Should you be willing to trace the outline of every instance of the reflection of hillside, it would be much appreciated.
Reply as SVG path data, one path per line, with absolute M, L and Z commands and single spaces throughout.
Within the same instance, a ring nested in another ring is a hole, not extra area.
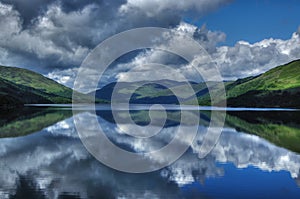
M 15 137 L 27 135 L 41 130 L 60 121 L 72 116 L 72 111 L 68 110 L 62 110 L 46 108 L 41 109 L 35 108 L 23 108 L 23 109 L 11 112 L 3 113 L 0 116 L 0 138 L 7 137 Z
M 116 123 L 116 121 L 123 123 L 121 124 L 125 124 L 129 123 L 130 118 L 132 120 L 137 124 L 140 125 L 147 125 L 149 124 L 151 120 L 150 121 L 149 111 L 146 110 L 130 111 L 130 117 L 129 119 L 128 115 L 126 111 L 116 111 L 114 117 L 111 110 L 104 110 L 106 111 L 101 110 L 96 112 L 98 116 L 99 116 L 107 121 L 111 123 Z M 187 110 L 185 111 L 166 111 L 167 115 L 166 122 L 164 126 L 167 127 L 174 126 L 178 126 L 182 120 L 183 124 L 188 126 L 191 125 L 199 125 L 194 122 L 200 120 L 200 124 L 203 125 L 207 126 L 209 123 L 210 118 L 206 115 L 201 113 L 199 118 L 197 119 L 199 116 L 199 111 Z M 153 119 L 152 123 L 153 125 L 157 124 L 159 125 L 160 124 L 160 120 L 164 119 L 164 111 L 153 111 L 151 115 L 152 119 Z M 184 117 L 181 116 L 184 115 Z M 113 118 L 116 117 L 115 119 Z
M 98 198 L 100 194 L 105 198 L 115 198 L 122 196 L 132 198 L 191 198 L 179 195 L 183 187 L 191 183 L 203 182 L 209 178 L 230 178 L 240 169 L 246 169 L 250 165 L 273 173 L 269 175 L 279 175 L 275 171 L 288 171 L 295 180 L 299 175 L 300 156 L 285 149 L 275 146 L 256 136 L 239 133 L 232 129 L 225 129 L 213 151 L 205 158 L 199 159 L 197 155 L 201 146 L 201 142 L 204 131 L 200 131 L 190 150 L 174 163 L 162 170 L 150 173 L 133 175 L 117 171 L 101 164 L 92 157 L 84 147 L 79 139 L 72 119 L 70 118 L 43 130 L 38 134 L 10 139 L 0 139 L 1 148 L 0 152 L 1 162 L 0 189 L 8 187 L 10 195 L 15 196 L 20 188 L 18 183 L 33 184 L 32 190 L 41 191 L 46 198 L 59 198 L 58 195 L 71 194 L 83 198 Z M 177 127 L 164 128 L 157 139 L 143 143 L 135 142 L 135 138 L 122 134 L 113 123 L 102 121 L 103 129 L 110 129 L 106 136 L 119 145 L 126 145 L 134 151 L 148 151 L 161 143 L 165 145 L 166 141 L 175 131 Z M 241 177 L 240 184 L 236 189 L 242 189 L 249 194 L 249 198 L 254 198 L 253 187 L 243 185 L 245 181 Z M 220 163 L 233 163 L 238 169 L 227 172 Z M 214 189 L 218 194 L 222 194 L 221 189 L 228 186 L 222 182 L 220 189 Z M 276 185 L 272 188 L 276 190 L 289 180 L 283 178 L 280 186 Z M 158 156 L 151 161 L 164 161 L 165 156 Z M 19 178 L 23 176 L 29 179 L 25 183 Z M 275 198 L 277 192 L 272 192 L 270 198 Z M 261 189 L 259 184 L 254 183 L 255 188 Z M 85 118 L 87 113 L 76 115 Z M 120 158 L 120 163 L 124 163 L 124 159 Z M 288 192 L 294 188 L 290 186 Z
M 241 131 L 259 136 L 277 145 L 299 153 L 300 153 L 300 131 L 299 112 L 228 112 L 226 119 L 226 123 L 227 125 L 235 128 L 239 131 Z
M 240 111 L 236 112 L 228 112 L 225 125 L 234 128 L 239 131 L 259 136 L 277 145 L 293 151 L 300 153 L 300 112 L 294 111 L 285 112 L 281 111 L 278 112 L 274 111 L 265 111 L 261 112 L 255 111 Z M 116 113 L 113 117 L 111 110 L 106 110 L 104 111 L 97 111 L 97 115 L 111 123 L 116 123 L 114 118 L 115 117 L 120 124 L 129 124 L 131 119 L 137 124 L 142 126 L 150 123 L 149 111 L 144 110 L 130 111 L 130 116 L 129 118 L 125 111 L 116 111 Z M 164 126 L 167 127 L 178 126 L 180 123 L 182 115 L 184 112 L 183 125 L 189 126 L 194 125 L 195 117 L 199 117 L 199 111 L 186 110 L 182 113 L 179 111 L 167 111 L 167 119 Z M 211 111 L 200 111 L 200 125 L 208 126 L 211 115 Z M 152 118 L 153 119 L 152 124 L 160 124 L 159 121 L 164 119 L 163 111 L 153 111 Z

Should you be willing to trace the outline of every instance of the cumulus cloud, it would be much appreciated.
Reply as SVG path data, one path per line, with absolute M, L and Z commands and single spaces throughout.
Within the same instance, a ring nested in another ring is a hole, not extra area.
M 1 20 L 0 25 L 3 30 L 0 34 L 0 46 L 7 51 L 4 64 L 13 65 L 8 63 L 10 62 L 15 63 L 15 58 L 21 57 L 24 61 L 17 64 L 17 66 L 25 67 L 26 65 L 31 63 L 35 65 L 41 64 L 41 66 L 57 65 L 76 64 L 82 60 L 86 55 L 88 51 L 88 48 L 77 44 L 67 38 L 63 38 L 64 32 L 62 28 L 58 28 L 48 17 L 38 17 L 34 23 L 33 27 L 30 29 L 23 29 L 22 25 L 23 21 L 18 11 L 14 10 L 13 6 L 4 4 L 0 4 L 0 10 Z M 53 4 L 45 15 L 50 17 L 54 13 L 57 15 L 63 15 L 60 17 L 64 17 L 60 8 Z M 77 20 L 82 19 L 83 15 L 87 14 L 91 8 L 89 7 L 84 9 L 81 14 L 72 13 L 71 20 Z M 61 43 L 60 39 L 65 41 Z
M 0 61 L 1 64 L 25 67 L 41 72 L 49 71 L 54 68 L 70 68 L 75 66 L 79 66 L 88 52 L 104 39 L 118 32 L 132 28 L 147 26 L 159 26 L 168 27 L 177 25 L 186 11 L 195 7 L 201 12 L 205 13 L 209 10 L 215 9 L 227 2 L 227 0 L 203 1 L 189 1 L 180 3 L 176 8 L 176 12 L 165 12 L 166 7 L 171 1 L 157 1 L 153 2 L 148 7 L 148 1 L 137 1 L 139 2 L 121 0 L 113 1 L 84 1 L 72 0 L 68 1 L 56 0 L 55 1 L 45 0 L 39 1 L 35 0 L 30 3 L 19 0 L 2 0 L 0 3 L 0 15 L 1 19 L 0 24 L 1 29 L 0 38 L 0 48 L 5 50 Z M 153 10 L 153 6 L 159 5 L 164 5 L 162 9 L 158 10 Z M 128 13 L 129 9 L 134 11 Z
M 74 83 L 78 70 L 78 68 L 68 68 L 70 69 L 61 70 L 57 70 L 57 69 L 47 74 L 46 77 L 47 77 L 56 81 L 61 84 L 62 84 L 71 88 L 73 87 Z
M 269 38 L 252 44 L 245 41 L 239 41 L 233 46 L 220 46 L 218 45 L 226 39 L 226 34 L 222 32 L 208 30 L 205 25 L 199 28 L 190 24 L 181 22 L 180 24 L 172 29 L 173 39 L 167 39 L 160 45 L 165 47 L 174 44 L 175 48 L 181 51 L 190 51 L 186 41 L 186 37 L 192 37 L 206 50 L 212 59 L 212 62 L 216 63 L 221 75 L 224 80 L 232 80 L 245 77 L 258 75 L 274 67 L 300 58 L 300 38 L 297 32 L 292 34 L 291 38 L 286 40 Z M 101 79 L 100 87 L 112 81 L 126 81 L 124 82 L 151 80 L 156 79 L 165 79 L 178 80 L 178 74 L 184 75 L 187 80 L 198 82 L 203 80 L 200 74 L 191 65 L 177 55 L 161 50 L 148 49 L 143 51 L 138 52 L 133 56 L 122 62 L 118 62 L 114 63 Z M 75 76 L 74 71 L 68 70 L 49 72 L 48 77 L 53 78 L 64 84 L 64 79 L 68 79 L 66 85 L 70 86 L 74 80 Z M 166 65 L 174 69 L 162 74 L 159 70 L 152 70 L 150 63 L 156 63 Z
M 217 48 L 217 52 L 212 55 L 213 59 L 219 64 L 221 71 L 225 79 L 231 79 L 249 76 L 250 75 L 257 75 L 279 65 L 284 64 L 293 60 L 300 58 L 300 38 L 297 33 L 293 33 L 290 39 L 285 40 L 279 39 L 272 39 L 274 38 L 267 39 L 251 44 L 245 41 L 240 41 L 236 43 L 233 47 L 227 46 L 222 46 Z
M 113 70 L 110 70 L 110 76 L 119 81 L 131 82 L 132 81 L 157 80 L 166 79 L 178 81 L 199 81 L 203 79 L 200 74 L 196 72 L 198 71 L 189 64 L 182 56 L 193 59 L 194 57 L 198 58 L 206 59 L 202 61 L 208 64 L 213 63 L 206 58 L 208 58 L 206 51 L 211 54 L 217 51 L 217 44 L 225 40 L 226 36 L 224 33 L 217 31 L 214 32 L 207 29 L 205 25 L 200 28 L 186 23 L 181 23 L 175 27 L 168 33 L 169 35 L 164 37 L 161 43 L 156 44 L 155 48 L 140 52 L 136 57 L 125 63 L 120 63 L 115 66 Z M 205 50 L 198 51 L 195 47 L 193 42 L 190 41 L 190 38 L 194 38 Z M 159 69 L 155 64 L 167 65 L 169 67 Z M 183 75 L 183 77 L 179 76 Z
M 52 0 L 33 0 L 29 3 L 21 0 L 0 0 L 5 4 L 9 4 L 13 5 L 15 10 L 21 14 L 23 20 L 22 21 L 23 25 L 26 26 L 30 25 L 31 20 L 38 16 L 42 11 L 46 9 L 48 4 L 52 2 Z
M 169 12 L 167 11 L 173 12 L 193 10 L 195 10 L 203 14 L 215 9 L 219 6 L 224 4 L 230 2 L 230 0 L 225 1 L 223 0 L 213 0 L 209 1 L 201 0 L 189 0 L 178 2 L 170 0 L 155 0 L 151 1 L 143 0 L 128 0 L 126 4 L 125 4 L 120 7 L 121 12 L 125 12 L 127 13 L 132 11 L 133 10 L 139 9 L 144 12 L 145 12 L 147 16 L 154 16 L 163 12 Z
M 201 44 L 219 66 L 223 79 L 234 79 L 259 74 L 271 68 L 298 58 L 300 53 L 299 37 L 300 29 L 294 32 L 290 39 L 285 40 L 269 38 L 256 43 L 251 44 L 246 41 L 239 41 L 233 46 L 220 46 L 221 42 L 225 41 L 226 33 L 208 30 L 204 24 L 201 28 L 182 22 L 184 16 L 196 14 L 201 16 L 230 2 L 230 0 L 215 0 L 211 1 L 205 0 L 198 1 L 194 0 L 183 1 L 178 3 L 170 0 L 154 1 L 139 0 L 95 1 L 90 0 L 84 1 L 73 0 L 67 1 L 57 0 L 53 1 L 47 0 L 38 1 L 34 0 L 32 4 L 19 0 L 0 0 L 0 25 L 1 29 L 0 36 L 0 64 L 24 67 L 40 72 L 66 85 L 71 87 L 74 80 L 74 73 L 88 53 L 99 43 L 113 34 L 132 28 L 150 26 L 156 26 L 170 28 L 176 32 L 181 32 L 192 37 Z M 131 65 L 136 65 L 147 60 L 170 64 L 176 67 L 178 71 L 195 81 L 199 81 L 199 77 L 189 66 L 185 67 L 180 59 L 163 53 L 149 51 L 138 54 L 136 58 L 128 59 L 126 63 L 118 64 L 111 70 L 112 74 L 106 74 L 106 82 L 118 80 L 131 81 L 129 76 L 125 73 Z M 73 67 L 76 70 L 68 70 Z
M 245 41 L 239 41 L 233 46 L 218 46 L 219 43 L 225 40 L 226 34 L 219 31 L 210 31 L 204 26 L 200 28 L 186 23 L 182 23 L 173 29 L 173 31 L 194 38 L 208 53 L 212 59 L 212 61 L 216 63 L 221 74 L 224 80 L 231 80 L 252 75 L 254 76 L 262 73 L 274 67 L 300 58 L 300 38 L 296 32 L 292 34 L 291 38 L 286 40 L 269 38 L 252 44 Z M 120 81 L 134 81 L 141 80 L 140 77 L 144 78 L 142 75 L 138 76 L 127 71 L 131 68 L 137 68 L 144 73 L 148 71 L 148 76 L 164 79 L 160 73 L 157 73 L 149 68 L 142 66 L 146 63 L 159 63 L 169 65 L 176 69 L 176 73 L 169 72 L 168 74 L 171 80 L 177 73 L 184 74 L 187 79 L 198 82 L 202 80 L 197 73 L 197 71 L 193 70 L 190 64 L 185 64 L 176 57 L 165 52 L 154 50 L 150 50 L 141 53 L 129 62 L 127 63 L 119 64 L 116 70 L 111 74 L 112 76 L 116 74 L 116 79 Z M 186 38 L 184 37 L 176 37 L 177 49 L 181 48 L 181 43 L 187 45 Z M 163 44 L 166 46 L 170 45 L 170 41 L 167 41 Z M 189 46 L 185 46 L 187 51 L 189 51 Z

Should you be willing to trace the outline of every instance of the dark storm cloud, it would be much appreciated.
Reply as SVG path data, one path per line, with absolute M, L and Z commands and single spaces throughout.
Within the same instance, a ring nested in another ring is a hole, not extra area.
M 103 40 L 119 32 L 133 28 L 149 26 L 156 26 L 176 29 L 182 26 L 182 18 L 187 15 L 191 17 L 201 16 L 231 1 L 229 0 L 187 0 L 179 3 L 172 0 L 117 0 L 113 1 L 103 0 L 33 0 L 29 1 L 19 0 L 0 0 L 0 64 L 29 68 L 55 78 L 61 82 L 71 85 L 78 67 L 89 52 Z M 192 27 L 190 31 L 195 39 L 199 41 L 221 67 L 222 75 L 227 79 L 259 74 L 277 65 L 299 58 L 299 43 L 300 27 L 289 40 L 268 39 L 252 44 L 245 42 L 238 42 L 233 46 L 220 46 L 219 43 L 225 40 L 225 33 L 214 31 L 209 31 L 204 25 L 202 28 Z M 68 77 L 63 71 L 72 72 Z
M 118 7 L 125 1 L 115 1 L 108 3 L 101 1 L 79 1 L 75 0 L 67 1 L 44 1 L 32 2 L 24 4 L 25 1 L 10 1 L 5 4 L 1 3 L 0 10 L 1 19 L 0 24 L 2 30 L 0 44 L 0 50 L 4 51 L 6 56 L 1 59 L 1 64 L 13 65 L 17 64 L 17 66 L 30 68 L 41 72 L 49 70 L 53 68 L 70 67 L 80 64 L 89 51 L 102 40 L 115 32 L 117 27 L 116 21 L 116 17 L 113 13 L 118 13 Z M 23 61 L 16 63 L 17 58 L 22 56 Z
M 35 18 L 39 15 L 44 11 L 46 10 L 47 5 L 53 1 L 54 0 L 31 0 L 29 4 L 28 1 L 20 0 L 1 0 L 0 2 L 2 2 L 6 4 L 10 4 L 14 6 L 14 9 L 18 11 L 20 14 L 23 20 L 23 25 L 26 27 L 30 24 L 31 20 Z
M 58 2 L 61 6 L 62 10 L 67 13 L 74 11 L 78 11 L 80 10 L 87 5 L 92 4 L 97 4 L 103 6 L 108 5 L 103 1 L 105 0 L 83 0 L 85 1 L 79 0 L 32 0 L 28 1 L 20 0 L 0 0 L 0 2 L 7 4 L 13 5 L 15 10 L 17 10 L 20 14 L 23 20 L 23 25 L 26 27 L 31 24 L 34 19 L 40 15 L 47 11 L 47 7 L 51 4 L 55 2 Z M 125 0 L 119 0 L 111 2 L 109 6 L 110 8 L 112 3 L 119 5 L 126 2 Z
M 132 28 L 148 26 L 173 27 L 179 24 L 184 14 L 190 10 L 197 11 L 204 14 L 228 2 L 228 0 L 199 1 L 193 0 L 187 0 L 177 5 L 172 1 L 168 0 L 160 1 L 149 1 L 123 0 L 109 1 L 99 0 L 95 1 L 91 0 L 82 1 L 78 0 L 34 0 L 30 1 L 16 0 L 0 0 L 0 64 L 7 65 L 12 65 L 29 68 L 41 72 L 46 73 L 55 69 L 64 69 L 80 65 L 80 64 L 89 51 L 106 38 L 116 33 Z

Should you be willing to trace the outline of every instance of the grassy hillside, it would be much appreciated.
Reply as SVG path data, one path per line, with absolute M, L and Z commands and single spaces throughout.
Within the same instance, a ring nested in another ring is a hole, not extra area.
M 119 88 L 114 92 L 117 92 L 119 97 L 118 101 L 121 102 L 127 97 L 129 93 L 135 93 L 131 96 L 130 103 L 143 104 L 161 103 L 170 104 L 178 104 L 178 98 L 186 101 L 191 98 L 191 94 L 186 82 L 177 82 L 169 80 L 161 80 L 156 83 L 150 82 L 118 82 Z M 96 91 L 96 96 L 97 98 L 110 101 L 112 93 L 115 88 L 116 82 L 111 83 Z M 193 91 L 197 96 L 201 96 L 207 93 L 207 89 L 205 83 L 196 83 L 190 82 L 190 85 L 194 91 Z M 180 96 L 176 97 L 172 91 L 180 92 Z M 143 86 L 137 88 L 137 86 L 144 84 Z
M 228 100 L 227 101 L 229 106 L 261 107 L 287 107 L 300 108 L 300 101 L 298 100 L 300 96 L 300 60 L 296 60 L 289 63 L 272 69 L 265 73 L 261 75 L 256 77 L 252 77 L 239 80 L 226 87 Z
M 43 103 L 50 104 L 54 103 L 57 104 L 68 103 L 72 103 L 72 98 L 73 90 L 54 81 L 42 75 L 29 70 L 13 67 L 0 66 L 0 98 L 1 108 L 13 108 L 19 105 L 28 104 L 39 104 Z M 79 101 L 85 102 L 90 100 L 90 96 L 78 93 Z M 96 99 L 97 102 L 103 102 L 101 101 Z
M 28 103 L 51 103 L 51 101 L 47 99 L 46 94 L 42 93 L 38 90 L 26 86 L 20 85 L 18 85 L 14 83 L 0 78 L 0 101 L 2 109 L 4 107 L 8 108 Z
M 298 100 L 300 97 L 300 60 L 296 60 L 287 64 L 276 67 L 258 76 L 254 77 L 249 77 L 237 80 L 233 82 L 225 82 L 225 86 L 227 98 L 227 105 L 231 107 L 281 107 L 300 108 L 300 101 Z M 202 95 L 198 95 L 198 101 L 200 105 L 210 105 L 210 97 L 208 91 Z M 213 91 L 218 93 L 218 88 Z
M 62 85 L 50 79 L 45 77 L 42 75 L 26 69 L 11 67 L 0 66 L 0 79 L 5 80 L 10 83 L 11 83 L 18 87 L 22 86 L 21 91 L 28 91 L 33 93 L 33 95 L 37 95 L 43 99 L 42 102 L 47 101 L 55 103 L 70 103 L 73 91 L 69 88 Z M 13 93 L 8 93 L 9 96 Z M 15 92 L 19 92 L 16 89 Z
M 300 108 L 300 81 L 300 60 L 296 60 L 289 63 L 272 69 L 265 73 L 255 77 L 248 77 L 232 82 L 216 82 L 213 91 L 217 96 L 220 91 L 220 85 L 225 85 L 227 101 L 227 106 L 238 107 L 283 107 Z M 131 97 L 131 103 L 144 103 L 142 104 L 154 103 L 177 104 L 178 102 L 177 97 L 185 102 L 185 104 L 192 104 L 190 93 L 186 86 L 187 83 L 181 82 L 177 82 L 166 80 L 160 80 L 163 82 L 152 83 L 154 82 L 142 82 L 144 85 L 135 90 L 136 84 L 141 82 L 119 82 L 120 88 L 116 91 L 119 95 L 119 101 L 121 102 L 126 98 L 128 93 L 134 93 Z M 210 96 L 205 83 L 190 83 L 198 99 L 199 105 L 210 105 Z M 96 97 L 111 101 L 111 95 L 116 83 L 111 83 L 96 92 Z M 175 96 L 171 90 L 175 90 L 180 91 L 181 96 Z M 168 86 L 168 88 L 164 87 L 161 83 Z M 218 100 L 221 102 L 222 98 Z
M 259 76 L 252 78 L 246 78 L 235 82 L 234 86 L 228 87 L 229 88 L 227 92 L 228 97 L 235 97 L 243 94 L 248 92 L 252 90 L 261 91 L 268 91 L 285 90 L 300 87 L 300 60 L 296 60 L 289 63 L 272 69 L 265 73 Z

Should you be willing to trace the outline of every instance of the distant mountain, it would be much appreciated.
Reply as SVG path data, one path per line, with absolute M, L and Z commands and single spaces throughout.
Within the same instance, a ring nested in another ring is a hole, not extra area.
M 42 75 L 29 70 L 13 67 L 0 66 L 0 98 L 1 108 L 6 108 L 15 107 L 19 105 L 28 104 L 50 104 L 54 103 L 58 104 L 65 103 L 71 103 L 73 90 L 58 83 L 51 79 L 47 78 Z M 86 95 L 80 94 L 78 95 L 83 98 L 87 97 Z
M 227 105 L 231 107 L 285 107 L 300 108 L 300 59 L 272 69 L 258 76 L 245 78 L 232 82 L 214 82 L 214 92 L 218 93 L 220 85 L 225 84 L 227 99 Z M 118 82 L 119 87 L 116 90 L 116 83 L 111 83 L 96 91 L 87 95 L 78 93 L 79 98 L 78 102 L 85 102 L 91 99 L 91 95 L 95 95 L 97 103 L 105 103 L 111 101 L 112 92 L 115 91 L 119 97 L 115 101 L 120 103 L 125 102 L 130 97 L 130 103 L 141 104 L 178 104 L 180 100 L 186 104 L 191 104 L 191 96 L 190 92 L 187 88 L 187 83 L 191 86 L 198 100 L 198 105 L 210 105 L 210 97 L 209 92 L 205 83 L 185 82 L 179 82 L 168 80 L 162 80 L 157 82 Z M 25 104 L 56 103 L 56 104 L 65 103 L 71 103 L 73 90 L 39 74 L 25 69 L 10 67 L 0 66 L 0 99 L 1 107 L 7 108 Z M 172 91 L 173 90 L 179 91 L 181 95 L 176 97 Z M 132 92 L 134 95 L 127 95 Z M 144 85 L 139 87 L 136 85 Z
M 113 91 L 117 93 L 118 97 L 117 101 L 121 103 L 127 98 L 129 93 L 133 93 L 130 99 L 130 103 L 141 104 L 154 104 L 158 103 L 171 104 L 178 104 L 178 100 L 174 94 L 171 89 L 174 89 L 178 91 L 182 94 L 182 98 L 179 97 L 179 99 L 184 100 L 190 96 L 190 92 L 186 88 L 187 84 L 190 84 L 194 91 L 192 91 L 201 95 L 201 90 L 207 90 L 205 83 L 185 82 L 178 82 L 170 80 L 161 80 L 156 82 L 146 82 L 148 81 L 141 82 L 118 82 L 118 89 L 116 89 L 116 82 L 111 83 L 96 91 L 89 94 L 93 94 L 97 97 L 95 98 L 111 101 L 111 98 Z M 142 86 L 137 88 L 138 85 L 144 85 Z
M 287 107 L 300 108 L 300 60 L 296 60 L 289 63 L 272 69 L 258 76 L 239 79 L 233 82 L 215 82 L 215 87 L 214 92 L 218 92 L 218 88 L 221 84 L 225 85 L 227 100 L 227 105 L 233 107 Z M 114 92 L 118 93 L 119 102 L 122 102 L 123 98 L 126 98 L 128 93 L 131 92 L 135 93 L 131 96 L 130 102 L 135 103 L 152 104 L 150 103 L 173 104 L 177 104 L 178 100 L 171 90 L 161 85 L 161 82 L 142 82 L 145 85 L 133 91 L 136 84 L 141 82 L 119 82 L 120 87 Z M 196 83 L 192 82 L 191 85 L 198 99 L 199 105 L 210 105 L 210 98 L 208 90 L 205 83 Z M 190 104 L 191 96 L 185 96 L 189 94 L 185 89 L 187 83 L 181 82 L 177 82 L 166 80 L 161 81 L 170 88 L 178 90 L 182 93 L 180 100 L 184 101 L 185 104 Z M 115 87 L 116 83 L 111 83 L 91 94 L 95 94 L 97 98 L 104 99 L 110 101 L 111 99 L 111 95 Z

